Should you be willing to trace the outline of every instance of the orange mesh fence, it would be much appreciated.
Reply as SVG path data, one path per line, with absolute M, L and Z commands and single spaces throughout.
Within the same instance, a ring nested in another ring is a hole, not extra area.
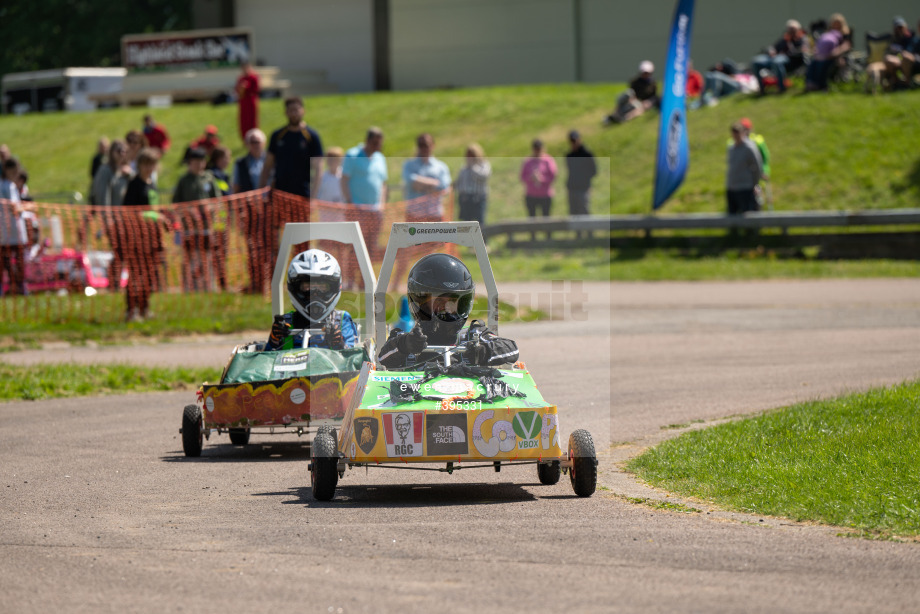
M 418 200 L 388 203 L 383 209 L 314 201 L 282 192 L 264 189 L 235 195 L 187 203 L 150 207 L 102 207 L 25 202 L 22 208 L 0 200 L 0 285 L 5 299 L 0 300 L 0 313 L 5 317 L 29 316 L 16 310 L 35 309 L 26 302 L 6 299 L 12 295 L 53 293 L 61 296 L 54 302 L 60 311 L 92 322 L 99 310 L 91 298 L 100 293 L 123 293 L 122 315 L 149 316 L 151 294 L 247 293 L 267 296 L 285 223 L 315 221 L 358 221 L 372 260 L 379 270 L 391 224 L 398 221 L 443 221 L 453 219 L 453 198 L 449 190 Z M 351 248 L 324 240 L 315 246 L 334 254 L 343 267 L 343 282 L 346 288 L 363 289 L 363 282 Z M 401 284 L 411 264 L 424 253 L 437 250 L 454 251 L 452 246 L 435 244 L 399 251 L 393 288 Z

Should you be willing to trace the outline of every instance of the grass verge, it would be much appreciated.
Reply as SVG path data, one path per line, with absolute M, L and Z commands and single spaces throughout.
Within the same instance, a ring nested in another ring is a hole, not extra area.
M 23 400 L 35 400 L 120 393 L 161 391 L 193 389 L 205 381 L 217 381 L 220 376 L 220 370 L 215 368 L 186 368 L 142 367 L 118 364 L 89 365 L 69 363 L 41 365 L 38 369 L 31 366 L 16 366 L 0 362 L 0 401 Z
M 125 324 L 124 319 L 124 294 L 104 294 L 94 296 L 42 294 L 24 297 L 7 297 L 0 300 L 0 351 L 36 347 L 43 343 L 57 341 L 81 344 L 91 341 L 98 343 L 116 343 L 144 339 L 164 340 L 204 334 L 227 334 L 248 331 L 265 331 L 266 338 L 271 325 L 271 304 L 267 297 L 230 293 L 153 294 L 150 308 L 154 316 L 143 322 Z M 502 322 L 539 320 L 548 317 L 542 312 L 524 307 L 519 309 L 503 301 L 498 305 Z M 363 318 L 364 296 L 344 291 L 337 308 L 349 311 L 355 319 Z M 471 317 L 484 319 L 487 300 L 483 297 L 476 300 Z M 393 320 L 399 295 L 393 293 L 387 305 L 388 321 Z
M 755 417 L 681 435 L 650 450 L 626 464 L 627 469 L 654 486 L 679 494 L 708 500 L 725 507 L 750 513 L 773 515 L 852 528 L 869 535 L 917 537 L 920 533 L 920 415 L 920 381 L 825 401 L 800 404 Z

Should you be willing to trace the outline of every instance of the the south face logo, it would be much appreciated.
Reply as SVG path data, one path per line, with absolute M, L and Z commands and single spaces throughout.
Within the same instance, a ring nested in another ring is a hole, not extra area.
M 426 419 L 427 454 L 431 456 L 445 455 L 450 456 L 468 454 L 467 417 L 465 413 L 456 414 L 427 414 Z
M 355 419 L 354 423 L 355 427 L 355 437 L 361 450 L 366 454 L 370 454 L 375 446 L 378 438 L 379 430 L 379 421 L 375 418 L 364 417 Z
M 423 450 L 423 428 L 424 416 L 422 412 L 391 412 L 383 415 L 387 455 L 391 457 L 401 457 L 422 456 Z

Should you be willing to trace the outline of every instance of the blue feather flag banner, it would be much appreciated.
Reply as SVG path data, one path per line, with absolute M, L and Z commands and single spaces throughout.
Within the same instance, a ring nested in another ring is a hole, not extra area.
M 664 89 L 661 104 L 659 135 L 656 160 L 656 171 L 653 204 L 653 209 L 658 210 L 677 189 L 685 177 L 689 160 L 689 150 L 686 121 L 686 102 L 685 91 L 690 48 L 694 0 L 679 0 L 673 21 L 664 79 Z

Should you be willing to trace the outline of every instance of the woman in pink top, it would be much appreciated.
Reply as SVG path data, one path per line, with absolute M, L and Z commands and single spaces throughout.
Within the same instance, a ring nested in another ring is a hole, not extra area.
M 544 217 L 548 216 L 551 206 L 554 192 L 552 186 L 557 173 L 557 167 L 554 159 L 545 152 L 544 145 L 540 139 L 534 139 L 532 143 L 532 156 L 526 159 L 522 165 L 520 177 L 525 186 L 525 201 L 529 217 L 535 217 L 538 207 Z

